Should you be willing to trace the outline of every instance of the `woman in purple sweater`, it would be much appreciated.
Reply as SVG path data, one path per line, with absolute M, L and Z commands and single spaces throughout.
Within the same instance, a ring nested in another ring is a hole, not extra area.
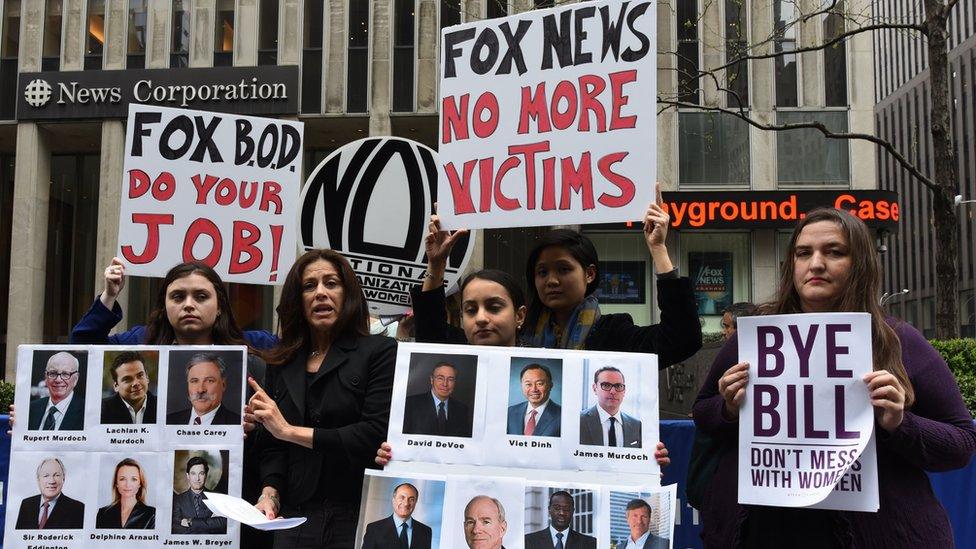
M 885 316 L 876 299 L 880 292 L 880 263 L 870 233 L 862 221 L 842 210 L 816 209 L 800 222 L 792 235 L 776 298 L 761 309 L 766 314 L 833 312 L 869 312 L 872 316 L 874 371 L 865 376 L 875 414 L 880 500 L 880 512 L 869 513 L 738 505 L 737 500 L 737 463 L 738 411 L 746 395 L 748 364 L 738 362 L 738 342 L 734 336 L 717 355 L 693 408 L 696 426 L 719 441 L 720 461 L 702 501 L 703 536 L 706 547 L 894 548 L 953 547 L 953 537 L 948 517 L 932 490 L 925 471 L 944 471 L 966 466 L 976 449 L 976 429 L 953 378 L 942 358 L 915 328 Z

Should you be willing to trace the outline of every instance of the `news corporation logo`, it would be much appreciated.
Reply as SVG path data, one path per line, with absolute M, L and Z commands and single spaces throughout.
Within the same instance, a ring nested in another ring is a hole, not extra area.
M 52 88 L 48 82 L 39 78 L 33 80 L 27 84 L 24 92 L 25 98 L 28 104 L 33 107 L 38 108 L 45 106 L 50 101 L 52 94 Z

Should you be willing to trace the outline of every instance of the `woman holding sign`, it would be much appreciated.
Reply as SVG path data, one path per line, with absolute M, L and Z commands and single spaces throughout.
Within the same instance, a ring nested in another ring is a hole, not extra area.
M 267 356 L 269 365 L 262 389 L 253 378 L 248 381 L 255 390 L 245 414 L 245 421 L 261 423 L 273 438 L 262 453 L 263 491 L 256 505 L 270 518 L 278 516 L 305 516 L 309 520 L 299 527 L 275 533 L 275 547 L 296 548 L 348 548 L 354 546 L 364 471 L 387 432 L 397 343 L 390 337 L 369 335 L 368 305 L 357 278 L 347 260 L 332 250 L 311 250 L 300 257 L 286 276 L 278 306 L 280 342 Z
M 737 503 L 738 439 L 738 415 L 749 385 L 749 364 L 738 361 L 738 339 L 734 334 L 716 358 L 694 406 L 694 419 L 699 430 L 718 440 L 719 463 L 702 500 L 703 536 L 706 547 L 883 547 L 887 548 L 952 547 L 953 537 L 947 515 L 934 495 L 925 471 L 944 471 L 966 466 L 976 449 L 976 431 L 956 384 L 943 359 L 915 328 L 887 316 L 878 303 L 881 283 L 881 266 L 872 236 L 863 222 L 843 210 L 815 209 L 799 222 L 792 236 L 775 299 L 761 308 L 763 314 L 780 314 L 831 312 L 866 312 L 871 314 L 874 370 L 864 376 L 875 412 L 880 509 L 877 513 L 850 512 L 780 507 L 742 506 Z

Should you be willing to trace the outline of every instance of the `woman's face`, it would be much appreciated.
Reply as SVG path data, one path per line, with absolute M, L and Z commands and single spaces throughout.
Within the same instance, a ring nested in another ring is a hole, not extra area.
M 535 287 L 542 304 L 557 313 L 569 312 L 576 308 L 585 298 L 587 285 L 595 279 L 596 266 L 590 265 L 585 268 L 564 248 L 557 246 L 552 246 L 542 250 L 535 265 Z
M 323 259 L 319 259 L 306 266 L 302 275 L 302 294 L 304 314 L 311 330 L 318 332 L 329 332 L 337 321 L 341 313 L 344 301 L 344 288 L 338 271 L 332 263 Z
M 194 337 L 211 331 L 220 312 L 214 285 L 202 275 L 195 272 L 171 282 L 166 290 L 166 297 L 165 304 L 167 317 L 177 337 Z
M 507 290 L 499 283 L 482 279 L 473 279 L 464 288 L 461 307 L 463 328 L 468 342 L 472 344 L 494 346 L 514 346 L 518 329 L 525 317 L 525 306 L 516 310 Z
M 820 221 L 805 226 L 797 238 L 794 253 L 794 270 L 793 283 L 799 295 L 801 307 L 804 312 L 826 312 L 834 310 L 848 283 L 852 261 L 848 242 L 839 224 L 829 221 Z
M 116 487 L 122 499 L 136 498 L 141 486 L 139 470 L 136 466 L 126 465 L 119 468 L 116 477 Z

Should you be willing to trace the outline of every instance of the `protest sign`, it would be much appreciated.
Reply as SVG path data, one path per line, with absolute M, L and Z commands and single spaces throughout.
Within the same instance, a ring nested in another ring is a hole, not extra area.
M 489 228 L 630 221 L 643 220 L 645 209 L 655 198 L 656 148 L 656 4 L 645 0 L 627 2 L 603 1 L 578 3 L 451 27 L 441 30 L 440 89 L 441 95 L 439 153 L 440 162 L 439 211 L 444 228 Z
M 89 346 L 38 346 L 19 346 L 15 404 L 26 412 L 13 431 L 4 547 L 79 548 L 94 545 L 123 548 L 181 545 L 239 546 L 238 524 L 196 509 L 195 494 L 219 493 L 240 497 L 243 448 L 242 416 L 246 353 L 245 347 Z M 132 506 L 123 524 L 121 508 Z M 214 378 L 214 382 L 201 387 L 201 380 Z M 110 383 L 111 395 L 104 389 Z
M 865 313 L 820 313 L 746 317 L 738 319 L 739 360 L 750 363 L 749 382 L 739 418 L 738 503 L 792 507 L 809 507 L 861 511 L 878 511 L 879 501 L 874 432 L 874 413 L 867 386 L 861 377 L 872 370 L 872 338 L 870 314 Z
M 653 455 L 658 438 L 657 359 L 655 355 L 566 350 L 404 343 L 398 349 L 388 440 L 397 448 L 397 460 L 544 469 L 592 470 L 654 474 L 659 470 Z M 613 415 L 617 420 L 611 441 L 602 415 Z M 442 414 L 439 403 L 445 404 Z
M 296 248 L 296 224 L 301 178 L 301 161 L 303 125 L 299 122 L 133 104 L 129 105 L 119 227 L 119 256 L 126 262 L 128 274 L 139 276 L 162 276 L 177 263 L 199 260 L 213 267 L 226 282 L 280 284 L 294 260 Z
M 370 312 L 376 315 L 395 315 L 404 313 L 411 305 L 409 290 L 413 285 L 421 284 L 426 273 L 425 236 L 438 191 L 436 153 L 422 144 L 397 137 L 372 137 L 349 143 L 326 157 L 312 172 L 302 193 L 300 231 L 301 244 L 304 249 L 327 248 L 341 252 L 350 262 L 360 281 L 369 304 Z M 474 248 L 475 238 L 473 233 L 461 238 L 455 245 L 449 258 L 444 278 L 449 292 L 455 289 Z

